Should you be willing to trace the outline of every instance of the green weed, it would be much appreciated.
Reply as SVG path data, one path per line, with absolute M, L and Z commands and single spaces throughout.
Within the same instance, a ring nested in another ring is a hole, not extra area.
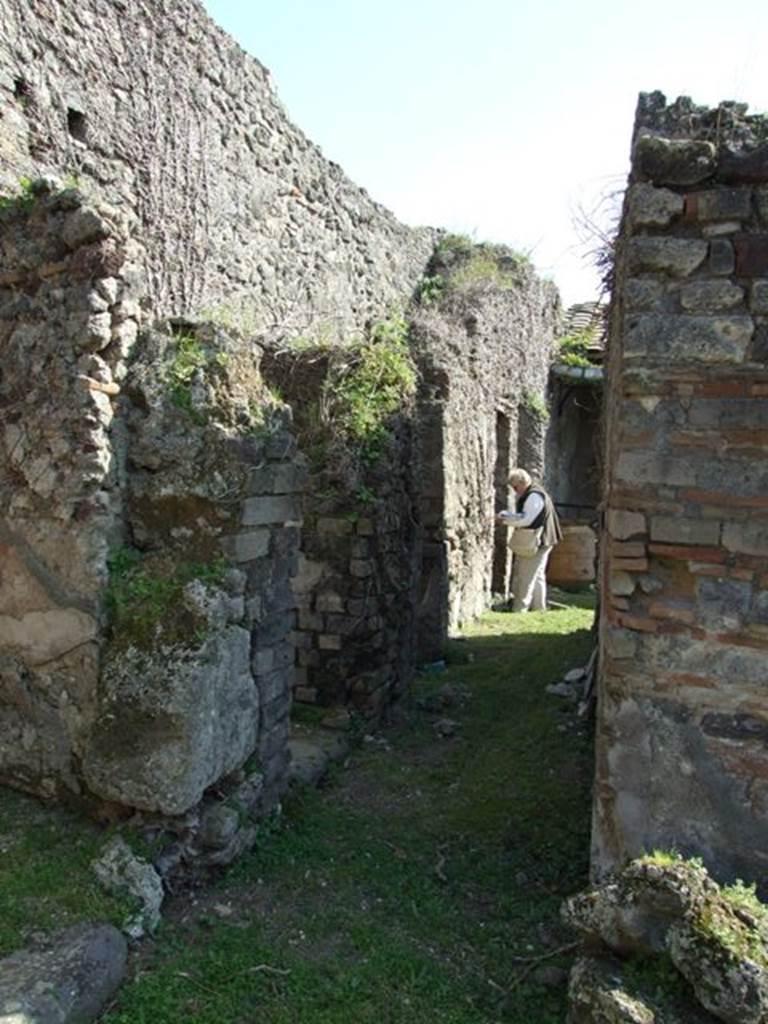
M 561 337 L 557 343 L 558 349 L 556 358 L 558 363 L 579 367 L 589 367 L 595 364 L 588 357 L 588 350 L 595 345 L 597 341 L 598 333 L 596 328 L 584 328 L 586 329 Z
M 0 195 L 0 211 L 14 209 L 26 212 L 30 210 L 34 203 L 35 199 L 34 184 L 31 178 L 23 177 L 19 179 L 17 192 Z
M 109 580 L 106 592 L 106 603 L 112 640 L 118 644 L 127 643 L 142 647 L 148 647 L 155 643 L 160 630 L 169 640 L 198 642 L 204 638 L 201 623 L 192 621 L 190 615 L 184 616 L 181 601 L 183 589 L 195 579 L 212 586 L 221 582 L 228 568 L 228 562 L 222 558 L 210 563 L 197 563 L 187 562 L 171 565 L 165 562 L 146 562 L 138 552 L 131 549 L 118 549 L 108 559 Z
M 527 410 L 543 423 L 546 424 L 550 418 L 550 413 L 545 400 L 542 396 L 536 393 L 528 391 L 523 391 L 523 404 Z

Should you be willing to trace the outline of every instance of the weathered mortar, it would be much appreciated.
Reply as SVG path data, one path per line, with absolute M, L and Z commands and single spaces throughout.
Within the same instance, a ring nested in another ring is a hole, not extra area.
M 272 89 L 268 71 L 215 26 L 195 0 L 66 0 L 50 4 L 30 4 L 22 0 L 0 0 L 0 110 L 0 191 L 15 187 L 20 177 L 54 173 L 74 176 L 138 218 L 147 252 L 148 295 L 154 315 L 191 314 L 206 308 L 231 324 L 281 337 L 324 328 L 339 336 L 362 327 L 369 317 L 382 315 L 388 303 L 412 292 L 433 247 L 432 232 L 408 229 L 349 180 L 288 119 Z
M 768 320 L 768 119 L 746 116 L 746 108 L 728 103 L 710 111 L 682 98 L 669 106 L 659 93 L 641 97 L 634 140 L 633 165 L 621 226 L 609 348 L 600 684 L 593 866 L 598 874 L 647 848 L 671 847 L 701 856 L 719 878 L 764 878 L 768 837 L 765 685 L 768 638 L 768 443 L 766 347 Z

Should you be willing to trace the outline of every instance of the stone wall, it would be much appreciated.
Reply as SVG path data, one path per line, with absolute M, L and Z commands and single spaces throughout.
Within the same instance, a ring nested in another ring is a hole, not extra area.
M 266 393 L 259 371 L 260 349 L 242 344 L 218 329 L 177 323 L 174 333 L 139 330 L 142 249 L 131 237 L 131 223 L 112 208 L 88 206 L 76 189 L 51 192 L 43 185 L 7 204 L 0 214 L 0 345 L 3 355 L 0 383 L 0 469 L 2 568 L 0 582 L 0 780 L 40 794 L 80 800 L 97 809 L 106 804 L 174 817 L 196 806 L 210 786 L 251 764 L 250 792 L 261 807 L 273 805 L 283 784 L 292 678 L 294 605 L 289 579 L 296 568 L 299 506 L 294 495 L 303 487 L 303 467 L 283 409 Z
M 338 367 L 347 372 L 357 359 L 355 346 L 271 352 L 265 361 L 265 373 L 295 411 L 299 442 L 309 459 L 309 478 L 302 506 L 302 532 L 299 571 L 293 583 L 297 608 L 295 694 L 299 701 L 324 705 L 347 705 L 367 715 L 377 715 L 411 680 L 415 664 L 415 597 L 421 536 L 416 517 L 416 480 L 418 476 L 418 455 L 413 436 L 412 402 L 405 397 L 397 414 L 386 420 L 386 437 L 371 459 L 361 458 L 360 443 L 344 436 L 338 410 L 327 407 Z
M 441 655 L 444 637 L 489 608 L 492 590 L 505 596 L 510 560 L 506 530 L 494 528 L 494 512 L 511 504 L 507 480 L 511 467 L 522 463 L 537 476 L 543 468 L 545 424 L 537 409 L 544 409 L 548 373 L 560 308 L 555 287 L 539 280 L 525 261 L 508 253 L 491 253 L 502 272 L 489 271 L 487 253 L 479 246 L 480 273 L 468 276 L 462 268 L 479 259 L 477 254 L 461 257 L 454 266 L 439 246 L 435 269 L 447 275 L 448 288 L 438 302 L 420 306 L 413 319 L 414 353 L 422 375 L 418 414 L 422 469 L 419 480 L 420 509 L 424 532 L 419 602 L 419 654 L 425 660 Z
M 660 93 L 641 97 L 634 141 L 632 171 L 621 226 L 609 348 L 601 657 L 593 865 L 598 873 L 645 849 L 663 847 L 702 857 L 719 878 L 763 879 L 768 841 L 765 678 L 768 635 L 768 475 L 766 464 L 768 372 L 768 121 L 730 103 L 708 111 L 683 98 L 668 106 Z
M 383 313 L 388 303 L 412 292 L 432 249 L 432 233 L 407 229 L 351 182 L 288 119 L 270 84 L 269 72 L 212 23 L 196 0 L 84 0 L 34 4 L 21 0 L 0 0 L 0 117 L 0 191 L 13 190 L 22 176 L 68 175 L 137 219 L 147 252 L 147 292 L 155 316 L 208 312 L 249 332 L 284 337 L 322 328 L 338 337 Z

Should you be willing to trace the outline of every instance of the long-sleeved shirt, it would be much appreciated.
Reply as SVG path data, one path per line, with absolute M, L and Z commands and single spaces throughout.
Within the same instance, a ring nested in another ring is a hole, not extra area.
M 503 519 L 518 528 L 524 528 L 529 527 L 533 523 L 543 510 L 545 505 L 544 498 L 540 493 L 531 492 L 525 500 L 521 512 L 517 512 L 506 510 L 499 513 Z

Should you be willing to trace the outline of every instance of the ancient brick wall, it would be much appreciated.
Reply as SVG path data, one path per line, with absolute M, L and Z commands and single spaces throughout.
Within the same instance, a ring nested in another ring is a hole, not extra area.
M 506 530 L 494 526 L 494 512 L 512 503 L 507 481 L 511 467 L 524 464 L 535 476 L 543 470 L 545 423 L 535 409 L 544 408 L 553 341 L 561 310 L 555 288 L 537 278 L 530 265 L 502 256 L 501 266 L 513 264 L 508 274 L 478 279 L 449 289 L 438 303 L 422 306 L 414 316 L 413 332 L 415 353 L 422 374 L 418 418 L 422 468 L 418 484 L 424 536 L 418 611 L 419 655 L 426 660 L 440 655 L 445 637 L 489 608 L 492 591 L 503 595 L 510 569 Z
M 216 27 L 195 0 L 65 0 L 53 3 L 0 0 L 0 72 L 0 191 L 14 190 L 20 177 L 54 173 L 73 178 L 136 217 L 147 252 L 147 291 L 154 315 L 193 314 L 205 309 L 250 332 L 289 336 L 320 328 L 339 336 L 383 313 L 388 303 L 412 292 L 432 249 L 432 232 L 407 229 L 347 178 L 289 121 L 270 85 L 269 72 Z
M 632 172 L 622 220 L 609 346 L 601 662 L 593 861 L 597 873 L 645 849 L 666 847 L 701 856 L 719 877 L 763 878 L 768 837 L 765 680 L 768 639 L 768 469 L 766 464 L 768 372 L 768 121 L 732 104 L 708 111 L 682 99 L 668 106 L 660 93 L 641 97 L 634 142 Z
M 283 786 L 293 665 L 294 604 L 289 580 L 296 567 L 303 468 L 284 410 L 264 390 L 259 371 L 259 351 L 210 326 L 177 325 L 175 334 L 138 329 L 142 252 L 120 210 L 86 204 L 78 190 L 51 192 L 44 187 L 24 192 L 0 210 L 0 505 L 0 780 L 40 794 L 176 817 L 198 804 L 208 788 L 250 763 L 248 798 L 254 810 L 273 805 Z

